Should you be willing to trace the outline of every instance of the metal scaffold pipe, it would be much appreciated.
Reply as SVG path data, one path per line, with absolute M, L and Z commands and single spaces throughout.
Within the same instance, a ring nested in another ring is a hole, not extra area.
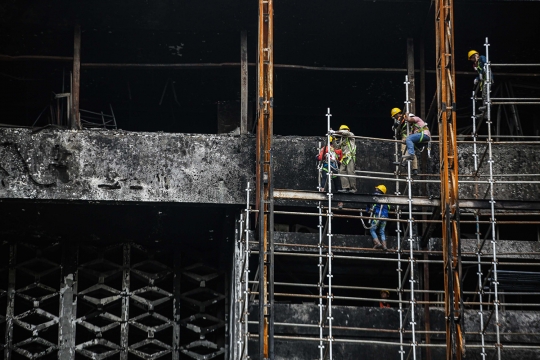
M 328 287 L 327 289 L 328 293 L 326 297 L 327 299 L 327 308 L 326 313 L 327 313 L 328 335 L 328 345 L 327 352 L 329 360 L 333 360 L 333 347 L 332 343 L 333 339 L 332 328 L 332 323 L 333 319 L 332 314 L 332 302 L 333 298 L 332 287 L 332 276 L 333 278 L 332 265 L 333 256 L 332 247 L 332 218 L 333 214 L 332 209 L 332 183 L 330 161 L 330 156 L 328 156 L 328 172 L 327 176 L 328 190 L 327 197 L 328 195 L 327 224 L 327 234 L 326 234 L 328 242 L 327 255 L 327 269 Z M 331 129 L 331 124 L 330 122 L 331 116 L 330 108 L 328 108 L 326 116 L 327 120 L 327 134 L 329 134 Z M 328 135 L 327 149 L 330 151 L 330 140 Z M 325 360 L 326 355 L 320 360 Z
M 486 77 L 484 90 L 486 99 L 487 119 L 486 118 L 488 133 L 488 149 L 489 179 L 491 183 L 489 185 L 489 192 L 491 208 L 491 231 L 492 239 L 491 239 L 493 259 L 493 279 L 492 283 L 494 288 L 494 301 L 495 317 L 496 339 L 496 347 L 497 359 L 501 360 L 501 346 L 499 312 L 497 261 L 497 238 L 498 234 L 497 229 L 497 225 L 495 215 L 495 210 L 493 167 L 492 138 L 491 101 L 490 95 L 491 89 L 491 76 L 492 76 L 489 58 L 489 48 L 490 44 L 486 36 L 485 46 L 486 56 L 485 73 Z

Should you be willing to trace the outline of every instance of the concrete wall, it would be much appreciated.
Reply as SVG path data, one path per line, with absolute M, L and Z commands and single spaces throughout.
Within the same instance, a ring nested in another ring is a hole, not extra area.
M 333 353 L 336 359 L 400 359 L 399 346 L 394 344 L 399 343 L 399 308 L 385 308 L 335 306 L 332 311 L 333 321 L 333 335 L 335 342 L 333 346 Z M 318 341 L 292 341 L 278 336 L 298 336 L 318 338 L 319 330 L 317 326 L 319 319 L 319 310 L 316 304 L 276 304 L 275 323 L 299 324 L 294 326 L 275 325 L 275 333 L 278 337 L 276 341 L 276 359 L 282 360 L 318 358 Z M 525 346 L 536 346 L 540 340 L 540 313 L 536 311 L 504 311 L 499 314 L 500 333 L 504 359 L 539 359 L 540 349 L 513 349 L 512 345 Z M 478 311 L 473 310 L 465 310 L 465 337 L 467 349 L 466 359 L 482 359 L 481 350 L 475 346 L 480 344 Z M 431 331 L 443 333 L 431 335 L 431 343 L 441 345 L 445 344 L 445 331 L 444 308 L 430 308 L 430 325 Z M 491 356 L 494 350 L 495 336 L 495 322 L 492 318 L 487 327 L 485 341 L 487 353 Z M 418 308 L 416 315 L 416 330 L 424 330 L 423 309 Z M 444 347 L 432 348 L 432 359 L 444 359 Z M 250 356 L 257 360 L 257 338 L 250 345 Z M 425 343 L 425 335 L 418 333 L 415 340 L 420 344 Z M 404 333 L 404 344 L 410 344 L 411 337 L 410 333 Z M 252 308 L 253 321 L 257 319 L 258 311 Z M 353 339 L 360 339 L 366 343 L 346 342 Z M 406 358 L 411 346 L 404 345 Z M 344 328 L 360 328 L 365 330 L 345 330 Z M 485 312 L 484 323 L 490 312 Z M 252 332 L 256 333 L 257 329 L 253 327 Z M 410 326 L 406 326 L 405 330 L 410 330 Z M 380 343 L 368 343 L 375 340 Z M 407 306 L 403 306 L 406 314 Z M 328 330 L 324 331 L 326 338 Z M 301 326 L 303 324 L 313 327 Z
M 239 204 L 245 203 L 245 188 L 248 181 L 253 179 L 255 168 L 255 142 L 253 136 L 192 134 L 144 133 L 116 131 L 62 131 L 47 129 L 34 133 L 27 129 L 0 129 L 0 198 L 63 200 L 168 202 Z M 276 137 L 274 144 L 275 174 L 275 187 L 285 189 L 316 190 L 317 174 L 315 157 L 321 137 Z M 493 150 L 495 158 L 494 173 L 540 173 L 540 145 L 511 145 L 495 146 Z M 394 143 L 372 140 L 357 140 L 357 169 L 384 172 L 395 172 L 393 163 Z M 540 200 L 540 185 L 527 183 L 496 184 L 495 198 L 521 200 Z M 460 146 L 459 162 L 461 174 L 472 174 L 472 145 Z M 394 181 L 358 180 L 359 193 L 371 193 L 374 186 L 382 181 L 391 189 L 395 189 Z M 439 186 L 430 184 L 425 191 L 421 184 L 413 184 L 415 194 L 439 196 Z M 433 144 L 432 157 L 427 166 L 432 173 L 438 174 L 438 144 Z M 475 190 L 472 185 L 460 184 L 461 198 L 474 198 Z M 479 186 L 477 193 L 482 199 L 487 188 L 486 184 Z M 482 164 L 482 173 L 487 173 L 487 158 Z M 532 180 L 518 177 L 511 180 Z M 479 154 L 484 151 L 480 145 Z

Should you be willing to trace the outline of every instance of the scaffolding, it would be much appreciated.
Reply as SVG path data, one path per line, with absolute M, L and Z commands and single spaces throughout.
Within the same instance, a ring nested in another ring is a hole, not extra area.
M 313 244 L 293 244 L 297 249 L 293 251 L 273 251 L 273 256 L 287 258 L 316 258 L 318 279 L 317 283 L 277 281 L 268 286 L 317 289 L 317 294 L 302 294 L 298 291 L 273 293 L 275 297 L 316 300 L 318 308 L 318 324 L 284 322 L 280 320 L 272 325 L 282 328 L 291 327 L 317 330 L 317 336 L 295 335 L 274 335 L 274 340 L 310 342 L 317 346 L 320 359 L 335 359 L 333 344 L 375 344 L 395 347 L 401 359 L 417 359 L 419 349 L 443 349 L 448 347 L 439 341 L 431 342 L 425 341 L 429 336 L 438 337 L 446 332 L 418 327 L 416 316 L 419 306 L 429 307 L 445 305 L 441 298 L 446 291 L 430 290 L 426 283 L 421 290 L 418 283 L 418 265 L 444 266 L 446 262 L 441 258 L 447 250 L 421 249 L 419 245 L 419 235 L 413 231 L 417 224 L 442 224 L 440 219 L 419 219 L 421 215 L 433 214 L 441 207 L 441 201 L 414 205 L 419 201 L 412 191 L 414 183 L 440 184 L 440 179 L 430 179 L 431 174 L 423 174 L 419 180 L 412 177 L 410 160 L 407 164 L 407 174 L 399 175 L 399 166 L 394 173 L 357 171 L 358 175 L 337 175 L 397 183 L 395 196 L 371 197 L 374 203 L 397 203 L 393 218 L 383 219 L 396 225 L 396 250 L 369 256 L 361 253 L 373 253 L 371 248 L 334 246 L 332 220 L 343 218 L 363 221 L 384 220 L 361 212 L 357 216 L 358 208 L 333 206 L 336 201 L 348 198 L 348 204 L 365 203 L 366 196 L 334 194 L 332 190 L 331 172 L 326 172 L 328 189 L 324 194 L 320 192 L 286 195 L 287 191 L 276 190 L 274 194 L 277 198 L 310 201 L 316 200 L 316 211 L 273 210 L 276 215 L 318 217 L 318 240 Z M 501 261 L 500 256 L 506 257 L 520 254 L 497 251 L 497 227 L 503 225 L 540 224 L 540 221 L 499 220 L 495 217 L 532 216 L 540 215 L 540 207 L 509 210 L 503 201 L 495 201 L 493 186 L 497 183 L 504 184 L 521 180 L 498 180 L 504 176 L 528 176 L 526 183 L 540 184 L 540 174 L 495 174 L 493 166 L 492 139 L 490 134 L 480 142 L 478 133 L 473 132 L 473 141 L 458 141 L 466 145 L 473 145 L 474 174 L 463 176 L 474 180 L 463 180 L 462 184 L 489 187 L 487 200 L 476 195 L 476 201 L 462 200 L 461 223 L 476 226 L 476 249 L 467 251 L 460 248 L 459 260 L 462 266 L 475 266 L 477 270 L 477 290 L 462 290 L 463 296 L 474 297 L 473 301 L 462 301 L 463 307 L 478 308 L 480 330 L 467 329 L 463 333 L 463 340 L 480 336 L 479 343 L 467 343 L 466 349 L 480 352 L 485 359 L 492 351 L 500 360 L 502 349 L 501 337 L 519 336 L 520 333 L 504 332 L 499 317 L 500 308 L 516 307 L 536 309 L 540 307 L 539 302 L 505 302 L 499 297 L 498 281 L 499 267 L 528 268 L 540 266 L 539 261 Z M 241 278 L 241 293 L 238 297 L 242 315 L 239 320 L 238 359 L 247 359 L 249 355 L 248 343 L 259 338 L 253 327 L 260 322 L 250 315 L 250 306 L 256 305 L 260 292 L 260 273 L 250 276 L 250 256 L 260 256 L 259 242 L 251 240 L 250 219 L 259 211 L 250 207 L 250 188 L 248 183 L 246 207 L 240 218 L 240 234 L 237 240 L 240 258 Z M 399 329 L 372 328 L 336 325 L 333 320 L 334 301 L 347 301 L 354 304 L 377 301 L 379 299 L 362 296 L 341 296 L 334 291 L 379 291 L 384 290 L 397 294 L 398 300 L 387 300 L 399 308 Z M 397 264 L 397 288 L 344 285 L 335 282 L 333 269 L 335 262 L 352 261 L 356 263 Z M 488 175 L 480 174 L 481 164 L 478 152 L 480 144 L 487 146 Z M 539 350 L 540 346 L 530 345 L 504 344 L 504 351 Z M 399 335 L 399 341 L 374 340 L 363 334 L 375 333 Z M 493 247 L 488 255 L 481 251 L 489 235 Z M 401 140 L 380 140 L 397 148 Z M 327 109 L 327 130 L 330 130 L 331 112 Z M 489 226 L 489 231 L 482 237 L 480 226 Z M 418 294 L 428 294 L 428 300 L 418 300 Z M 462 256 L 475 257 L 475 261 L 461 259 Z M 487 331 L 492 318 L 495 329 Z M 528 254 L 538 260 L 540 252 Z M 487 276 L 482 276 L 486 266 L 490 267 Z M 343 251 L 357 252 L 352 255 L 342 255 Z M 337 336 L 334 330 L 350 334 Z M 437 301 L 429 300 L 429 295 L 437 297 Z M 405 187 L 402 195 L 400 189 L 402 183 Z M 506 294 L 525 294 L 518 291 Z M 529 335 L 536 336 L 540 335 L 532 331 Z M 325 145 L 330 146 L 329 135 Z M 485 308 L 491 313 L 486 316 Z M 366 139 L 356 135 L 356 139 Z M 397 198 L 405 198 L 401 203 Z M 425 255 L 438 257 L 431 259 Z
M 483 359 L 502 359 L 503 351 L 540 351 L 538 343 L 524 345 L 519 342 L 520 336 L 540 337 L 540 329 L 514 331 L 505 328 L 500 313 L 510 308 L 539 310 L 539 301 L 523 301 L 522 296 L 540 295 L 540 271 L 524 271 L 540 267 L 540 250 L 524 252 L 498 249 L 500 226 L 539 225 L 540 208 L 540 204 L 519 204 L 510 200 L 496 200 L 495 184 L 540 184 L 540 174 L 495 174 L 493 145 L 518 144 L 540 146 L 539 138 L 511 133 L 511 141 L 505 141 L 498 128 L 496 139 L 492 135 L 491 105 L 539 104 L 535 98 L 516 99 L 510 90 L 510 98 L 491 98 L 491 65 L 486 38 L 486 82 L 481 99 L 473 92 L 472 141 L 465 140 L 468 136 L 457 136 L 453 32 L 453 5 L 451 0 L 437 0 L 435 9 L 437 51 L 438 115 L 439 135 L 430 137 L 439 143 L 438 171 L 413 177 L 411 160 L 401 163 L 401 134 L 395 134 L 394 140 L 349 136 L 364 141 L 376 141 L 394 148 L 395 172 L 356 171 L 354 175 L 337 174 L 337 180 L 343 177 L 395 183 L 395 195 L 334 194 L 332 185 L 331 156 L 326 155 L 326 186 L 321 187 L 322 166 L 318 165 L 319 177 L 317 192 L 273 189 L 272 117 L 272 33 L 273 1 L 259 1 L 259 113 L 257 137 L 257 179 L 254 209 L 250 203 L 252 190 L 249 183 L 246 189 L 246 207 L 239 217 L 235 253 L 235 317 L 233 322 L 233 359 L 248 359 L 257 354 L 259 359 L 275 359 L 275 341 L 312 343 L 319 360 L 339 358 L 334 349 L 335 344 L 377 345 L 395 348 L 400 360 L 420 358 L 423 349 L 428 360 L 432 358 L 431 350 L 438 351 L 434 358 L 461 359 L 468 350 L 480 354 Z M 334 311 L 344 303 L 352 303 L 359 312 L 364 304 L 377 302 L 378 298 L 350 294 L 387 291 L 397 294 L 397 300 L 385 300 L 397 308 L 380 310 L 398 311 L 398 328 L 379 328 L 338 323 Z M 395 248 L 384 252 L 365 246 L 341 244 L 333 239 L 337 234 L 332 222 L 344 219 L 370 223 L 374 220 L 386 221 L 396 227 Z M 396 264 L 397 287 L 340 283 L 338 268 L 349 263 L 355 266 Z M 317 218 L 317 230 L 308 243 L 275 243 L 274 215 Z M 317 281 L 274 279 L 274 257 L 292 261 L 315 260 Z M 318 309 L 308 321 L 275 318 L 275 297 L 298 302 L 313 301 Z M 473 174 L 461 174 L 460 186 L 474 187 L 474 199 L 460 199 L 458 183 L 458 147 L 472 146 Z M 372 203 L 395 205 L 388 219 L 364 213 L 361 206 Z M 441 199 L 412 195 L 415 184 L 440 186 Z M 430 328 L 430 311 L 444 306 L 445 331 Z M 488 136 L 479 135 L 480 117 L 476 112 L 476 102 L 484 101 Z M 443 289 L 431 289 L 432 276 L 430 270 L 441 268 Z M 475 226 L 474 246 L 462 240 L 462 226 Z M 331 113 L 329 107 L 326 114 L 326 150 L 331 151 Z M 468 270 L 463 273 L 463 267 L 476 270 L 475 289 L 464 285 Z M 405 77 L 405 109 L 408 114 L 412 103 L 409 91 L 411 82 Z M 517 274 L 523 276 L 527 291 L 508 285 Z M 436 226 L 441 226 L 442 245 L 439 249 L 432 236 Z M 504 295 L 519 296 L 519 300 L 507 301 L 501 294 L 501 278 L 506 282 Z M 469 320 L 470 329 L 465 326 L 471 312 L 479 314 L 478 326 Z M 284 209 L 274 210 L 274 198 L 285 201 Z M 310 210 L 289 210 L 292 202 Z M 489 237 L 491 245 L 489 253 L 482 252 Z M 388 339 L 374 339 L 373 333 L 385 335 Z M 481 174 L 485 160 L 488 167 L 487 174 Z M 420 278 L 419 265 L 424 266 L 424 276 Z M 515 216 L 527 216 L 526 220 L 514 220 Z M 274 292 L 274 286 L 289 290 Z M 502 343 L 502 338 L 519 340 Z M 401 165 L 406 165 L 407 173 L 402 173 Z M 419 234 L 418 225 L 423 225 L 423 233 Z M 519 119 L 515 117 L 516 127 L 520 128 Z M 477 150 L 485 145 L 483 155 Z M 419 308 L 424 307 L 423 320 Z M 302 293 L 305 288 L 315 292 Z M 485 187 L 484 196 L 479 192 Z M 250 313 L 257 306 L 258 312 Z M 251 261 L 255 255 L 259 261 Z

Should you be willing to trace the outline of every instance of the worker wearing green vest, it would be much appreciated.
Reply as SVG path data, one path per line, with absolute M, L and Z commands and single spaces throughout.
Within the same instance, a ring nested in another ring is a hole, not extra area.
M 343 157 L 341 161 L 339 172 L 340 175 L 355 175 L 356 163 L 356 149 L 354 135 L 350 130 L 350 128 L 346 125 L 341 125 L 338 131 L 331 131 L 332 134 L 335 134 L 336 140 L 336 149 L 341 149 L 342 151 Z M 342 188 L 339 192 L 357 193 L 356 180 L 354 177 L 349 177 L 341 176 L 341 182 Z

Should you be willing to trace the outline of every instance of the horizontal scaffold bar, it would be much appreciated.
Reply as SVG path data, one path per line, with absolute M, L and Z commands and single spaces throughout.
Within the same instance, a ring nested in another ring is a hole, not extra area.
M 345 194 L 333 194 L 333 200 L 346 203 L 382 203 L 394 205 L 408 205 L 408 197 L 392 195 Z M 307 191 L 303 190 L 274 189 L 274 199 L 306 201 L 327 201 L 328 199 L 326 192 Z M 540 201 L 535 201 L 496 200 L 494 205 L 495 209 L 519 210 L 540 210 Z M 461 209 L 491 209 L 490 200 L 474 199 L 459 199 L 459 205 Z M 440 207 L 440 199 L 423 197 L 414 197 L 411 199 L 413 207 L 414 206 Z

